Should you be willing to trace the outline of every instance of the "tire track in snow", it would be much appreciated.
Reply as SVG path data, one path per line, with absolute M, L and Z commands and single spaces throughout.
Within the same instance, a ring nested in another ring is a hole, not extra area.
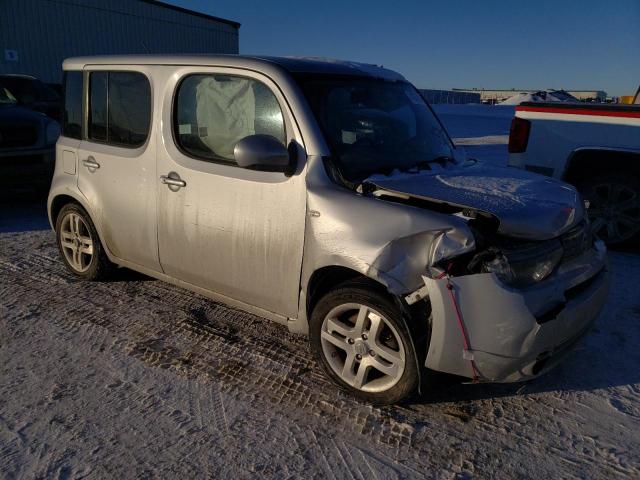
M 229 423 L 216 417 L 221 407 L 214 407 L 216 394 L 250 402 L 256 401 L 303 413 L 313 425 L 328 422 L 340 429 L 356 433 L 366 445 L 387 445 L 392 453 L 390 465 L 403 460 L 407 468 L 427 461 L 431 464 L 447 465 L 446 470 L 464 475 L 469 462 L 495 468 L 496 460 L 461 447 L 471 442 L 484 448 L 508 449 L 523 456 L 528 450 L 525 446 L 539 444 L 541 432 L 547 439 L 546 449 L 568 465 L 562 470 L 566 475 L 578 471 L 605 471 L 622 476 L 639 474 L 637 463 L 602 439 L 583 445 L 571 439 L 578 427 L 566 423 L 580 421 L 570 406 L 583 398 L 591 400 L 578 410 L 587 413 L 601 393 L 550 392 L 461 402 L 449 401 L 410 408 L 398 407 L 379 409 L 364 405 L 340 393 L 321 376 L 306 349 L 306 341 L 288 334 L 283 327 L 205 299 L 195 294 L 155 281 L 128 280 L 97 284 L 74 281 L 56 258 L 54 244 L 42 241 L 42 250 L 14 256 L 8 242 L 0 248 L 1 312 L 11 312 L 12 332 L 21 330 L 16 323 L 27 321 L 35 316 L 48 314 L 56 325 L 86 341 L 102 332 L 115 339 L 108 345 L 101 341 L 91 345 L 92 350 L 112 349 L 113 354 L 126 353 L 149 366 L 170 371 L 200 384 L 215 387 L 209 399 L 202 388 L 196 394 L 207 404 L 198 406 L 198 412 L 176 413 L 171 422 L 190 436 L 199 430 L 228 428 Z M 637 408 L 637 385 L 616 388 L 625 396 L 615 398 L 620 410 Z M 353 456 L 366 455 L 358 449 L 345 462 L 347 470 L 359 473 L 353 466 L 361 464 Z M 46 306 L 45 312 L 25 306 L 19 292 L 29 292 L 29 304 Z M 304 435 L 277 432 L 286 441 L 304 442 Z M 430 452 L 431 458 L 420 458 L 422 450 L 438 445 L 440 451 Z M 506 464 L 507 472 L 519 472 L 518 466 Z M 51 296 L 53 292 L 74 301 L 66 302 Z M 423 470 L 415 469 L 399 476 L 412 476 Z M 210 415 L 213 422 L 207 427 L 202 426 Z M 148 415 L 159 406 L 152 403 Z M 327 454 L 334 460 L 338 458 L 335 452 Z
M 166 344 L 162 338 L 148 335 L 158 326 L 130 323 L 118 326 L 117 332 L 128 338 L 123 343 L 129 354 L 150 365 L 161 368 L 174 368 L 183 374 L 191 374 L 190 367 L 195 367 L 196 373 L 221 379 L 237 388 L 250 386 L 280 402 L 292 403 L 296 406 L 314 407 L 308 400 L 319 394 L 309 388 L 293 381 L 290 377 L 292 372 L 299 376 L 301 370 L 311 370 L 315 367 L 309 355 L 297 355 L 298 359 L 306 359 L 301 367 L 290 367 L 291 349 L 278 345 L 275 334 L 272 338 L 252 337 L 247 341 L 239 338 L 235 329 L 204 321 L 209 310 L 202 307 L 203 299 L 198 298 L 199 302 L 194 302 L 194 296 L 190 295 L 188 300 L 201 308 L 196 315 L 189 315 L 183 311 L 173 312 L 174 317 L 178 317 L 177 329 L 187 342 L 196 346 L 185 355 L 172 345 Z M 109 305 L 113 297 L 114 283 L 90 284 L 84 282 L 64 281 L 60 285 L 87 291 L 81 297 L 83 303 L 89 303 L 88 308 L 78 303 L 62 318 L 56 318 L 74 331 L 87 321 L 113 332 L 116 325 L 112 320 L 126 318 L 126 315 L 114 315 Z M 28 275 L 31 281 L 42 280 L 45 295 L 49 273 L 42 273 L 43 262 L 48 256 L 41 256 L 37 262 L 24 259 L 10 270 L 18 274 Z M 263 331 L 265 321 L 218 304 L 211 307 L 222 319 L 232 318 L 232 324 L 247 323 L 260 327 L 253 329 Z M 393 431 L 381 442 L 399 445 L 403 440 L 392 441 L 397 432 Z M 222 351 L 227 357 L 222 361 L 209 353 Z M 247 361 L 247 342 L 253 351 L 248 358 L 258 357 L 257 361 Z M 329 409 L 336 415 L 344 415 L 344 405 L 339 409 Z M 329 395 L 322 395 L 321 404 L 330 405 Z M 138 303 L 148 301 L 146 294 L 135 298 Z M 252 365 L 264 365 L 264 370 L 253 372 Z M 278 334 L 284 333 L 284 328 L 274 324 Z M 104 296 L 96 294 L 96 290 L 106 290 Z M 306 342 L 296 338 L 297 342 L 306 348 Z M 180 297 L 185 294 L 174 292 L 174 296 Z M 384 423 L 391 424 L 393 420 L 387 419 Z M 53 269 L 46 265 L 45 272 Z M 167 302 L 175 303 L 172 297 Z M 238 343 L 246 344 L 241 348 Z M 217 369 L 211 368 L 217 363 Z

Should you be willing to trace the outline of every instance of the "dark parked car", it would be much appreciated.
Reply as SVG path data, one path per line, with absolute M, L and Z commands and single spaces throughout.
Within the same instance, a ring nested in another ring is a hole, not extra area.
M 0 76 L 0 86 L 8 90 L 21 106 L 44 113 L 48 116 L 57 120 L 60 120 L 61 95 L 51 87 L 34 77 L 26 75 L 6 74 Z
M 5 181 L 4 187 L 42 191 L 48 190 L 53 172 L 55 152 L 55 144 L 60 133 L 60 127 L 58 122 L 41 113 L 22 107 L 6 88 L 0 87 L 0 175 Z

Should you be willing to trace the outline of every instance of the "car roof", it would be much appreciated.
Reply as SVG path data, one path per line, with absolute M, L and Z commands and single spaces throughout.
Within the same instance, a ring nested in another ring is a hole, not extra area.
M 24 74 L 0 74 L 0 78 L 18 78 L 32 80 L 37 80 L 37 78 L 33 76 Z
M 66 59 L 63 64 L 63 70 L 72 70 L 81 69 L 89 65 L 185 65 L 208 66 L 221 66 L 256 69 L 267 73 L 271 69 L 285 70 L 291 73 L 326 74 L 367 76 L 392 80 L 404 80 L 403 76 L 396 72 L 376 65 L 348 61 L 311 57 L 282 57 L 239 55 L 206 55 L 130 55 L 78 57 Z

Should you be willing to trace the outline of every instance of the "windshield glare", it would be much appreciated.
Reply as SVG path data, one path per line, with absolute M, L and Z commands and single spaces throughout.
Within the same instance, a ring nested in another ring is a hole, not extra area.
M 351 78 L 314 78 L 299 81 L 324 134 L 338 168 L 346 179 L 352 182 L 361 182 L 372 174 L 379 173 L 388 174 L 394 170 L 425 166 L 434 160 L 453 157 L 453 145 L 437 119 L 413 86 L 406 82 Z

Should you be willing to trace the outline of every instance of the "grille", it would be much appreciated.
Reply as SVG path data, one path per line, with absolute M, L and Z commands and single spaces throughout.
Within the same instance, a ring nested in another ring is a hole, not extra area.
M 560 238 L 564 251 L 564 255 L 563 257 L 565 260 L 577 257 L 593 245 L 593 237 L 589 227 L 586 222 L 582 222 L 581 224 L 561 236 Z
M 28 147 L 36 144 L 38 137 L 38 132 L 36 127 L 31 125 L 0 125 L 0 148 Z

